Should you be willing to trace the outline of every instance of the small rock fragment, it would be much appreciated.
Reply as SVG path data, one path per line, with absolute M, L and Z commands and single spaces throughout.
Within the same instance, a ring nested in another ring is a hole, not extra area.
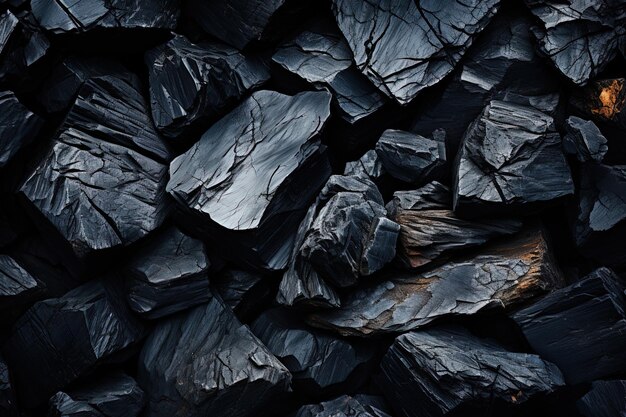
M 351 161 L 347 163 L 343 174 L 346 176 L 356 176 L 364 178 L 368 178 L 372 181 L 375 182 L 381 179 L 385 172 L 382 163 L 375 150 L 369 150 L 359 159 L 355 161 Z

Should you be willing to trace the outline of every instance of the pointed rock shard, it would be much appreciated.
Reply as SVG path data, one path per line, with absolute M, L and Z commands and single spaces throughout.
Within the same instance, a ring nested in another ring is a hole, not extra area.
M 423 89 L 435 84 L 452 71 L 472 42 L 474 37 L 485 27 L 498 8 L 499 0 L 481 0 L 442 2 L 435 0 L 423 0 L 417 3 L 412 0 L 386 0 L 375 2 L 356 0 L 333 0 L 333 9 L 338 25 L 353 52 L 356 65 L 374 84 L 380 91 L 402 104 L 407 104 Z
M 487 105 L 480 116 L 470 126 L 464 136 L 457 158 L 454 182 L 454 211 L 463 214 L 474 215 L 478 214 L 485 215 L 490 212 L 505 213 L 533 203 L 545 202 L 574 193 L 574 189 L 570 171 L 562 151 L 561 139 L 555 128 L 553 118 L 532 108 L 505 102 L 493 100 Z
M 341 308 L 313 313 L 309 317 L 309 323 L 317 327 L 330 329 L 349 336 L 365 336 L 413 330 L 442 317 L 458 315 L 470 315 L 490 307 L 501 307 L 508 308 L 560 285 L 562 279 L 541 231 L 534 230 L 485 249 L 475 256 L 445 264 L 430 271 L 418 274 L 414 273 L 394 274 L 394 279 L 356 289 L 343 300 Z
M 566 133 L 564 137 L 564 147 L 566 152 L 570 154 L 575 155 L 578 160 L 582 162 L 594 160 L 598 162 L 601 162 L 608 150 L 607 144 L 607 140 L 602 134 L 596 125 L 591 121 L 584 120 L 575 116 L 571 116 L 565 121 Z
M 289 372 L 250 331 L 247 326 L 240 324 L 229 307 L 225 306 L 216 296 L 207 304 L 160 322 L 145 343 L 139 359 L 138 379 L 148 398 L 148 403 L 145 413 L 146 417 L 192 417 L 204 415 L 251 417 L 260 415 L 266 407 L 273 407 L 288 390 L 291 379 Z
M 626 415 L 626 381 L 622 380 L 615 380 L 611 381 L 597 381 L 593 382 L 591 390 L 579 400 L 577 402 L 577 408 L 584 417 L 609 417 Z
M 258 87 L 269 79 L 269 71 L 260 60 L 246 57 L 230 46 L 215 42 L 208 42 L 193 44 L 181 35 L 177 36 L 165 44 L 146 52 L 145 60 L 149 73 L 151 107 L 153 119 L 157 128 L 166 136 L 175 138 L 196 122 L 216 117 L 221 114 L 226 107 L 235 103 L 249 91 Z
M 22 104 L 20 102 L 11 91 L 0 91 L 0 167 L 5 166 L 18 151 L 24 146 L 30 143 L 38 133 L 43 124 L 43 120 L 37 115 L 32 112 Z
M 511 315 L 522 330 L 532 348 L 544 358 L 556 364 L 563 373 L 569 384 L 575 384 L 608 377 L 626 371 L 626 358 L 623 354 L 623 348 L 626 343 L 626 299 L 624 282 L 608 268 L 600 268 L 578 282 L 549 294 L 534 304 Z
M 101 281 L 92 281 L 71 291 L 60 298 L 44 300 L 35 304 L 15 323 L 13 331 L 3 348 L 8 363 L 11 367 L 22 403 L 33 408 L 61 388 L 88 372 L 101 363 L 119 361 L 124 359 L 123 353 L 143 337 L 143 328 L 132 315 L 124 302 L 122 293 L 112 284 Z
M 463 408 L 479 405 L 502 405 L 513 407 L 535 397 L 551 393 L 566 385 L 557 367 L 536 355 L 508 351 L 496 344 L 477 338 L 461 328 L 444 328 L 405 333 L 397 338 L 384 357 L 381 364 L 382 373 L 379 379 L 379 385 L 399 417 L 439 417 L 457 412 L 463 416 Z
M 360 394 L 352 397 L 347 395 L 343 395 L 335 399 L 317 404 L 306 405 L 301 407 L 295 414 L 294 417 L 340 417 L 347 416 L 370 417 L 391 417 L 387 412 L 383 398 Z
M 309 204 L 330 174 L 330 167 L 320 140 L 320 133 L 330 114 L 330 94 L 326 92 L 304 92 L 291 97 L 268 90 L 255 93 L 234 110 L 212 126 L 193 147 L 170 164 L 170 180 L 166 188 L 186 212 L 180 219 L 190 228 L 215 240 L 216 235 L 221 237 L 219 248 L 225 258 L 240 261 L 257 268 L 280 269 L 285 267 L 293 244 L 293 235 Z

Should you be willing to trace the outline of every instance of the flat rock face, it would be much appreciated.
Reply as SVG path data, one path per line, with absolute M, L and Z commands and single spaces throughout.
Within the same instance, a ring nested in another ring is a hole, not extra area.
M 341 308 L 310 314 L 308 322 L 314 326 L 334 330 L 343 335 L 365 336 L 413 330 L 440 318 L 458 315 L 470 315 L 489 307 L 510 307 L 559 286 L 562 279 L 541 232 L 534 231 L 524 233 L 503 243 L 487 248 L 475 256 L 445 264 L 428 272 L 395 274 L 393 279 L 354 290 L 342 303 Z
M 37 135 L 43 123 L 43 119 L 36 115 L 23 105 L 19 101 L 11 91 L 0 91 L 0 167 L 5 166 L 18 151 L 24 146 L 30 143 Z
M 233 239 L 237 232 L 260 232 L 271 228 L 273 236 L 263 238 L 264 248 L 255 248 L 261 266 L 277 269 L 284 267 L 293 241 L 289 233 L 294 231 L 306 208 L 329 174 L 329 168 L 325 158 L 321 153 L 319 135 L 330 113 L 330 94 L 326 92 L 305 92 L 291 97 L 268 90 L 255 93 L 238 107 L 211 127 L 191 149 L 174 160 L 170 167 L 170 180 L 166 189 L 185 208 L 205 221 L 213 221 L 223 233 L 225 240 Z
M 123 360 L 122 353 L 141 339 L 143 335 L 143 328 L 131 314 L 123 301 L 122 294 L 110 284 L 99 281 L 92 281 L 69 292 L 62 297 L 38 302 L 25 313 L 15 324 L 11 335 L 3 347 L 7 361 L 10 366 L 19 390 L 20 400 L 32 407 L 45 400 L 52 394 L 104 362 L 112 362 Z
M 158 227 L 166 216 L 168 209 L 165 191 L 167 168 L 165 161 L 169 154 L 150 121 L 145 103 L 139 92 L 138 79 L 129 75 L 123 78 L 105 76 L 85 83 L 44 159 L 26 179 L 20 189 L 21 194 L 46 218 L 69 243 L 76 254 L 82 256 L 94 251 L 132 243 Z
M 626 342 L 626 299 L 624 282 L 608 268 L 600 268 L 578 282 L 549 294 L 536 303 L 513 314 L 513 319 L 518 323 L 532 348 L 544 358 L 556 364 L 563 373 L 569 385 L 610 377 L 626 370 L 626 359 L 623 354 L 623 347 Z
M 529 107 L 494 100 L 487 105 L 479 118 L 475 120 L 465 133 L 457 159 L 454 183 L 454 210 L 464 213 L 481 212 L 485 214 L 485 209 L 501 212 L 507 211 L 507 207 L 515 207 L 533 203 L 545 202 L 573 193 L 574 189 L 570 171 L 562 151 L 562 143 L 551 116 Z
M 164 135 L 174 138 L 180 135 L 187 127 L 200 120 L 215 117 L 223 112 L 224 108 L 235 103 L 249 91 L 258 87 L 268 80 L 270 75 L 267 68 L 260 60 L 246 57 L 230 46 L 215 42 L 208 42 L 193 44 L 181 35 L 177 36 L 165 44 L 151 50 L 144 56 L 149 73 L 152 116 L 156 126 Z
M 346 417 L 350 416 L 369 417 L 391 417 L 387 413 L 382 398 L 366 395 L 360 395 L 352 396 L 344 395 L 335 399 L 317 404 L 306 405 L 302 407 L 295 413 L 294 417 Z
M 396 339 L 382 361 L 379 385 L 400 417 L 430 417 L 441 416 L 475 404 L 507 403 L 512 406 L 523 403 L 536 395 L 548 394 L 565 385 L 562 375 L 557 367 L 536 355 L 510 352 L 495 344 L 476 338 L 466 331 L 454 328 L 443 328 L 406 333 Z
M 140 356 L 138 380 L 149 398 L 145 413 L 146 417 L 175 417 L 209 415 L 232 417 L 256 416 L 268 411 L 286 392 L 291 381 L 290 373 L 250 331 L 247 326 L 240 324 L 230 309 L 217 296 L 208 303 L 159 323 L 144 345 Z
M 499 0 L 474 0 L 467 2 L 454 1 L 445 4 L 435 0 L 415 2 L 410 0 L 372 2 L 356 0 L 333 0 L 333 9 L 338 25 L 353 52 L 356 65 L 380 91 L 402 104 L 407 104 L 423 89 L 435 84 L 451 72 L 472 42 L 475 35 L 483 29 L 498 9 Z
M 593 161 L 601 162 L 608 150 L 607 141 L 593 121 L 588 121 L 571 115 L 565 122 L 566 134 L 564 137 L 564 147 L 566 152 L 575 156 L 580 162 Z
M 603 417 L 622 416 L 626 414 L 626 381 L 622 380 L 616 380 L 612 381 L 597 381 L 593 382 L 591 390 L 577 402 L 577 409 L 586 417 Z

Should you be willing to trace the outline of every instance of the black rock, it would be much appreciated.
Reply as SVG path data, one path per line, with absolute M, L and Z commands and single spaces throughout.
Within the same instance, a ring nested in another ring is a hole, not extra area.
M 0 255 L 0 310 L 14 309 L 25 304 L 33 298 L 38 293 L 42 291 L 45 285 L 36 279 L 10 256 L 6 255 Z
M 529 107 L 493 100 L 484 110 L 480 117 L 473 122 L 466 132 L 457 158 L 454 182 L 454 211 L 463 214 L 479 214 L 483 216 L 491 212 L 506 213 L 532 203 L 541 203 L 571 194 L 574 190 L 571 174 L 563 153 L 560 135 L 556 131 L 552 117 Z
M 11 380 L 9 370 L 3 358 L 0 355 L 0 412 L 2 416 L 11 417 L 18 417 L 18 411 L 16 405 L 16 401 L 14 389 Z
M 213 125 L 191 149 L 174 160 L 170 167 L 170 179 L 167 189 L 183 208 L 181 223 L 188 224 L 187 228 L 205 236 L 213 242 L 219 236 L 216 249 L 227 259 L 238 261 L 253 267 L 280 269 L 285 267 L 292 248 L 294 233 L 309 204 L 330 174 L 330 167 L 319 138 L 323 127 L 330 114 L 330 94 L 326 92 L 305 92 L 291 97 L 268 90 L 255 93 L 229 114 Z
M 345 417 L 349 416 L 368 417 L 390 417 L 387 411 L 382 398 L 360 394 L 355 396 L 343 395 L 335 399 L 317 404 L 306 405 L 301 407 L 292 417 Z
M 35 407 L 54 393 L 79 377 L 91 371 L 99 364 L 123 360 L 126 351 L 143 337 L 143 328 L 131 314 L 124 301 L 122 293 L 112 284 L 101 281 L 92 281 L 71 291 L 62 297 L 38 302 L 25 313 L 15 324 L 11 335 L 4 346 L 5 356 L 15 378 L 18 395 L 22 404 L 28 407 Z
M 265 302 L 269 302 L 273 296 L 268 280 L 264 277 L 247 271 L 230 269 L 218 275 L 211 278 L 211 284 L 214 292 L 218 293 L 225 304 L 229 306 L 240 319 L 245 319 L 251 316 L 258 308 L 262 307 Z
M 452 204 L 452 195 L 448 187 L 437 181 L 433 181 L 415 190 L 401 191 L 395 192 L 386 207 L 389 215 L 392 218 L 396 216 L 403 210 L 434 210 L 450 208 Z
M 355 161 L 351 161 L 346 164 L 344 171 L 344 175 L 349 176 L 356 176 L 364 178 L 369 178 L 371 181 L 376 182 L 382 178 L 385 173 L 382 163 L 376 151 L 374 150 L 369 150 L 359 159 Z
M 207 304 L 160 322 L 145 343 L 139 359 L 138 379 L 148 398 L 145 417 L 167 416 L 188 417 L 204 415 L 217 415 L 227 417 L 257 416 L 278 409 L 277 403 L 288 389 L 291 379 L 289 372 L 250 331 L 247 326 L 240 324 L 229 307 L 216 297 Z
M 289 310 L 277 308 L 265 311 L 250 326 L 251 330 L 267 347 L 291 372 L 295 391 L 307 397 L 314 397 L 332 392 L 352 391 L 364 383 L 372 366 L 376 351 L 376 345 L 359 341 L 350 341 L 310 328 L 299 321 Z
M 56 229 L 71 246 L 76 255 L 83 256 L 91 252 L 128 244 L 140 239 L 161 224 L 168 212 L 168 204 L 165 191 L 168 151 L 156 132 L 148 115 L 146 104 L 141 95 L 139 81 L 135 76 L 128 74 L 124 77 L 103 77 L 92 79 L 85 83 L 46 156 L 28 177 L 20 188 L 20 192 Z
M 565 385 L 562 375 L 556 366 L 533 354 L 510 352 L 494 343 L 479 339 L 459 328 L 442 328 L 406 333 L 397 338 L 382 360 L 379 385 L 399 417 L 437 417 L 447 415 L 468 415 L 460 411 L 474 408 L 483 409 L 485 416 L 501 405 L 513 406 L 524 403 L 533 397 L 551 393 Z M 508 412 L 494 415 L 512 415 Z
M 152 240 L 149 245 L 141 250 L 126 269 L 128 294 L 127 299 L 132 310 L 148 318 L 159 318 L 208 301 L 211 296 L 209 288 L 208 271 L 210 263 L 203 246 L 202 242 L 185 235 L 173 227 L 166 230 Z
M 528 300 L 561 284 L 561 276 L 541 232 L 531 231 L 484 249 L 475 256 L 457 260 L 423 273 L 393 273 L 392 279 L 353 290 L 342 302 L 342 308 L 312 313 L 307 320 L 316 327 L 331 329 L 343 335 L 365 336 L 413 330 L 440 318 L 459 315 L 471 315 L 488 308 L 501 307 L 507 308 Z
M 61 0 L 33 0 L 30 5 L 34 16 L 42 27 L 54 33 L 79 32 L 85 32 L 96 28 L 101 29 L 109 29 L 113 28 L 132 29 L 152 28 L 161 29 L 175 29 L 179 13 L 179 0 L 149 0 L 145 1 L 133 0 L 114 0 L 110 1 L 98 0 L 91 0 L 86 2 L 66 3 Z
M 556 364 L 563 373 L 568 383 L 573 384 L 603 378 L 626 371 L 626 358 L 623 354 L 623 348 L 626 342 L 626 296 L 623 291 L 626 287 L 619 277 L 607 268 L 600 268 L 578 282 L 549 294 L 536 303 L 511 315 L 522 330 L 533 350 L 546 359 Z
M 260 60 L 246 57 L 230 46 L 214 42 L 192 43 L 182 36 L 178 35 L 168 42 L 147 52 L 145 58 L 149 73 L 151 109 L 156 128 L 168 137 L 177 137 L 188 127 L 199 121 L 210 119 L 222 114 L 226 107 L 235 103 L 249 91 L 258 87 L 269 79 L 269 71 Z
M 5 166 L 18 151 L 24 146 L 28 144 L 36 137 L 40 130 L 44 120 L 32 112 L 21 103 L 11 91 L 0 91 L 0 167 Z
M 374 84 L 380 91 L 402 104 L 406 104 L 416 97 L 419 91 L 438 82 L 452 71 L 472 42 L 475 35 L 485 27 L 497 10 L 499 1 L 495 0 L 474 0 L 467 2 L 458 1 L 443 3 L 434 0 L 422 1 L 416 4 L 413 0 L 385 1 L 373 3 L 356 0 L 333 0 L 333 9 L 338 25 L 353 52 L 356 65 Z
M 596 125 L 591 121 L 584 120 L 575 116 L 571 116 L 565 121 L 566 134 L 563 141 L 565 151 L 570 154 L 575 155 L 578 160 L 582 162 L 594 160 L 600 162 L 604 157 L 608 149 L 607 144 L 607 140 L 602 134 Z
M 78 388 L 63 392 L 56 393 L 49 401 L 49 417 L 82 417 L 86 416 L 103 417 L 137 417 L 144 405 L 144 394 L 134 379 L 120 372 L 116 372 L 88 382 Z
M 378 141 L 375 149 L 385 171 L 398 180 L 409 183 L 425 183 L 440 178 L 444 173 L 444 168 L 446 160 L 445 137 L 445 132 L 440 130 L 433 133 L 433 140 L 408 132 L 388 129 L 384 132 Z
M 597 381 L 593 382 L 591 390 L 577 402 L 577 407 L 583 416 L 588 417 L 607 417 L 622 416 L 626 415 L 626 381 L 622 380 L 615 380 L 613 381 Z

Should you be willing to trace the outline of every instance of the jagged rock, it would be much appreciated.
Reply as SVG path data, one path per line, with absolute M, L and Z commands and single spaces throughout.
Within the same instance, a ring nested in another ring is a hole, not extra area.
M 386 206 L 390 218 L 397 216 L 402 210 L 433 210 L 450 208 L 452 204 L 452 196 L 448 187 L 437 181 L 433 181 L 415 190 L 403 191 L 398 191 L 393 194 L 392 198 Z
M 444 3 L 434 0 L 415 2 L 411 0 L 368 2 L 357 0 L 333 0 L 333 9 L 338 25 L 353 52 L 356 65 L 380 91 L 402 104 L 407 104 L 423 89 L 435 84 L 452 71 L 472 42 L 474 37 L 485 27 L 497 10 L 499 1 L 495 0 L 473 0 L 466 2 L 457 1 Z
M 556 364 L 563 373 L 568 383 L 573 384 L 603 378 L 626 371 L 626 359 L 623 354 L 623 347 L 626 342 L 626 299 L 624 282 L 608 268 L 600 268 L 578 282 L 549 294 L 536 303 L 511 315 L 522 330 L 533 350 L 546 359 Z
M 302 323 L 289 311 L 285 309 L 276 308 L 265 311 L 252 323 L 251 330 L 267 347 L 291 372 L 295 390 L 307 396 L 316 396 L 331 392 L 340 392 L 347 389 L 354 390 L 365 382 L 376 352 L 376 345 L 355 341 L 350 341 L 310 328 Z
M 442 129 L 433 133 L 433 140 L 408 132 L 390 129 L 385 131 L 377 142 L 375 150 L 386 172 L 398 180 L 410 183 L 425 183 L 443 176 L 443 169 L 446 162 L 445 133 Z
M 564 137 L 564 148 L 567 153 L 575 155 L 578 160 L 582 162 L 594 160 L 600 162 L 604 157 L 608 150 L 607 141 L 598 128 L 593 122 L 584 120 L 575 116 L 571 116 L 565 121 L 566 134 Z
M 407 333 L 397 338 L 382 360 L 379 385 L 399 417 L 437 417 L 447 415 L 468 415 L 460 411 L 478 407 L 488 407 L 491 412 L 498 406 L 513 406 L 524 403 L 533 397 L 551 393 L 566 385 L 560 371 L 555 365 L 533 354 L 510 352 L 495 343 L 478 339 L 460 328 L 440 328 Z M 501 415 L 510 415 L 510 413 L 496 414 Z
M 240 319 L 247 317 L 265 302 L 270 300 L 273 296 L 267 281 L 265 278 L 257 274 L 241 270 L 230 269 L 215 277 L 211 278 L 212 287 L 220 296 L 224 303 L 230 307 Z
M 620 43 L 626 41 L 626 32 L 624 28 L 626 21 L 626 5 L 620 0 L 575 0 L 566 2 L 556 3 L 549 1 L 525 0 L 533 14 L 542 21 L 542 27 L 535 27 L 533 31 L 538 40 L 540 50 L 550 58 L 556 68 L 573 82 L 581 85 L 585 84 L 605 68 L 608 63 L 616 57 L 619 50 Z
M 39 292 L 41 292 L 44 285 L 36 279 L 10 256 L 6 255 L 0 255 L 0 310 L 14 309 L 19 306 L 23 305 Z
M 177 137 L 188 127 L 201 120 L 213 118 L 221 114 L 226 107 L 235 103 L 249 91 L 258 87 L 269 79 L 269 71 L 260 60 L 246 57 L 230 46 L 215 42 L 208 42 L 193 44 L 180 34 L 168 42 L 147 52 L 145 58 L 149 73 L 151 107 L 153 119 L 157 128 L 167 137 Z
M 156 228 L 162 223 L 168 211 L 165 189 L 167 174 L 166 160 L 169 156 L 169 152 L 157 134 L 147 113 L 146 104 L 141 96 L 139 80 L 128 73 L 125 77 L 102 77 L 90 80 L 83 85 L 76 100 L 45 157 L 27 177 L 19 192 L 52 224 L 79 257 L 95 251 L 132 243 Z
M 294 417 L 346 417 L 350 416 L 367 417 L 390 417 L 381 398 L 373 396 L 361 394 L 354 396 L 343 395 L 335 399 L 317 404 L 305 405 L 300 408 L 294 415 Z
M 421 273 L 394 273 L 392 279 L 357 289 L 348 295 L 339 309 L 317 312 L 310 315 L 308 321 L 314 326 L 334 330 L 343 335 L 365 336 L 394 332 L 403 332 L 415 329 L 442 317 L 458 315 L 470 315 L 487 308 L 500 307 L 509 308 L 560 285 L 562 279 L 541 231 L 533 230 L 504 242 L 486 248 L 476 255 L 445 264 L 430 271 Z
M 368 150 L 359 160 L 348 162 L 344 170 L 344 175 L 349 176 L 356 176 L 364 178 L 368 178 L 372 181 L 375 182 L 381 179 L 385 173 L 382 163 L 375 150 Z
M 92 0 L 72 3 L 61 0 L 33 0 L 30 5 L 34 16 L 42 27 L 54 33 L 83 32 L 95 29 L 109 29 L 113 28 L 132 29 L 150 28 L 165 29 L 175 29 L 179 14 L 179 0 L 149 0 L 145 1 L 133 0 Z
M 12 333 L 2 349 L 14 376 L 18 395 L 22 404 L 28 407 L 35 407 L 41 402 L 47 400 L 49 396 L 100 364 L 124 360 L 124 353 L 143 337 L 143 328 L 131 314 L 123 299 L 121 292 L 112 284 L 100 280 L 87 283 L 71 291 L 59 298 L 40 301 L 32 307 L 15 323 Z
M 148 403 L 145 412 L 145 417 L 189 417 L 203 415 L 217 415 L 227 417 L 258 416 L 268 411 L 266 406 L 276 410 L 276 403 L 287 390 L 291 380 L 289 372 L 250 331 L 247 326 L 240 324 L 229 307 L 216 297 L 208 303 L 159 323 L 144 345 L 139 360 L 138 380 L 146 392 Z
M 190 229 L 213 240 L 220 236 L 216 249 L 226 258 L 259 268 L 281 269 L 286 266 L 297 226 L 311 201 L 330 174 L 330 167 L 319 138 L 321 130 L 330 115 L 330 94 L 326 92 L 304 92 L 291 97 L 267 90 L 255 93 L 229 114 L 213 125 L 191 149 L 174 160 L 170 167 L 170 179 L 167 189 L 183 208 L 182 223 L 187 223 Z
M 76 389 L 57 393 L 49 400 L 49 417 L 81 417 L 85 416 L 104 417 L 137 417 L 144 405 L 144 394 L 134 379 L 120 372 L 116 372 L 88 382 Z
M 159 318 L 208 301 L 211 296 L 209 289 L 208 270 L 210 263 L 203 246 L 202 242 L 185 235 L 177 229 L 172 227 L 153 239 L 148 246 L 141 250 L 126 269 L 128 290 L 127 299 L 132 310 L 148 318 Z
M 0 167 L 5 166 L 18 151 L 24 146 L 30 143 L 38 133 L 43 123 L 42 119 L 27 108 L 19 101 L 11 91 L 0 91 Z
M 622 380 L 615 380 L 613 381 L 597 381 L 593 382 L 591 390 L 579 400 L 577 402 L 577 409 L 586 417 L 607 417 L 622 416 L 626 415 L 626 381 Z
M 529 107 L 494 100 L 487 105 L 480 117 L 473 122 L 466 132 L 457 158 L 454 182 L 454 210 L 463 214 L 479 214 L 483 216 L 491 212 L 508 212 L 533 203 L 541 203 L 571 194 L 574 190 L 571 174 L 563 153 L 560 135 L 556 131 L 552 117 Z
M 18 411 L 16 405 L 15 393 L 11 381 L 9 370 L 2 356 L 0 356 L 0 412 L 2 416 L 11 417 L 18 417 Z

